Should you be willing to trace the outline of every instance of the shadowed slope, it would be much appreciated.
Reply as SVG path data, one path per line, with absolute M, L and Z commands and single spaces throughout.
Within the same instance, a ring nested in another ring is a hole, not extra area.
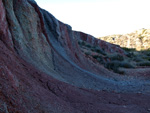
M 49 113 L 144 113 L 149 113 L 149 109 L 150 107 L 149 103 L 150 99 L 150 95 L 143 94 L 127 93 L 118 93 L 103 91 L 94 91 L 75 87 L 52 78 L 52 77 L 39 71 L 29 64 L 23 60 L 11 51 L 0 41 L 0 98 L 0 112 L 4 113 L 11 112 L 25 113 L 29 112 L 36 113 L 44 113 L 42 112 Z
M 120 91 L 131 91 L 136 92 L 142 88 L 145 83 L 138 80 L 128 81 L 126 77 L 119 78 L 121 77 L 109 71 L 102 66 L 99 65 L 86 58 L 82 53 L 78 45 L 78 42 L 80 39 L 85 40 L 87 37 L 87 41 L 94 45 L 98 45 L 102 48 L 104 48 L 109 52 L 119 52 L 122 54 L 124 54 L 123 50 L 116 46 L 103 41 L 97 40 L 93 37 L 89 35 L 82 33 L 74 32 L 69 25 L 64 24 L 56 19 L 56 18 L 46 11 L 39 8 L 35 2 L 31 1 L 27 2 L 28 1 L 14 0 L 4 0 L 4 4 L 6 8 L 7 16 L 9 27 L 12 37 L 9 37 L 9 39 L 13 40 L 13 43 L 15 50 L 18 54 L 22 58 L 33 65 L 37 68 L 46 73 L 52 76 L 57 79 L 76 86 L 84 88 L 93 89 L 104 89 Z M 147 92 L 149 86 L 147 86 L 145 90 Z M 136 84 L 136 82 L 140 82 L 140 84 Z
M 52 15 L 46 11 L 38 7 L 36 3 L 32 0 L 0 0 L 0 71 L 0 107 L 1 112 L 30 112 L 34 113 L 51 112 L 59 113 L 86 112 L 93 113 L 100 112 L 107 112 L 105 113 L 113 112 L 117 113 L 121 112 L 130 113 L 130 109 L 137 113 L 143 111 L 146 113 L 149 108 L 148 101 L 149 103 L 149 95 L 143 94 L 135 94 L 139 91 L 145 93 L 149 92 L 150 85 L 148 80 L 143 81 L 139 79 L 124 77 L 109 71 L 99 64 L 93 62 L 84 55 L 78 45 L 78 41 L 82 39 L 94 45 L 94 44 L 104 48 L 109 52 L 120 52 L 120 54 L 124 54 L 123 50 L 117 46 L 98 40 L 91 36 L 83 33 L 72 31 L 71 27 L 59 21 Z M 128 92 L 134 92 L 134 94 L 128 94 L 130 93 L 123 94 L 107 92 L 107 91 Z M 97 90 L 107 90 L 105 91 L 91 91 L 96 89 Z M 140 98 L 137 101 L 134 97 Z M 127 100 L 130 97 L 132 101 Z M 128 101 L 123 101 L 125 99 Z

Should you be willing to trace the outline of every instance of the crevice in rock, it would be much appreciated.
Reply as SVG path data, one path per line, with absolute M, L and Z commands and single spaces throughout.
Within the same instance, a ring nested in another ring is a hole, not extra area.
M 50 92 L 51 92 L 55 95 L 58 96 L 56 92 L 54 91 L 55 89 L 54 87 L 53 89 L 51 85 L 48 85 L 51 83 L 47 82 L 47 86 Z

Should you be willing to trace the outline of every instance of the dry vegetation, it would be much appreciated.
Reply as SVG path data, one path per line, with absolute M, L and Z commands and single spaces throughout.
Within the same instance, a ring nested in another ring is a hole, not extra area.
M 89 44 L 83 41 L 79 41 L 78 44 L 79 44 L 82 51 L 84 53 L 86 57 L 90 58 L 93 62 L 97 62 L 102 65 L 106 68 L 116 73 L 123 74 L 124 74 L 124 71 L 121 71 L 120 68 L 128 68 L 145 67 L 150 66 L 150 50 L 136 51 L 136 49 L 122 48 L 125 52 L 127 54 L 123 55 L 118 53 L 109 53 L 105 51 L 105 50 L 98 47 L 92 46 Z
M 120 47 L 135 48 L 137 50 L 145 50 L 150 49 L 150 29 L 143 29 L 145 28 L 141 29 L 131 33 L 122 35 L 118 34 L 120 35 L 112 35 L 103 37 L 99 37 L 99 39 L 106 41 L 110 43 L 116 44 L 122 46 Z

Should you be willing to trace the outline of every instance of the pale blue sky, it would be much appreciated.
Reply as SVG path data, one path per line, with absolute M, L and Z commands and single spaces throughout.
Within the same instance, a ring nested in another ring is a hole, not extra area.
M 96 37 L 97 37 L 114 34 L 120 34 L 129 33 L 142 28 L 150 28 L 150 0 L 36 0 L 39 6 L 47 10 L 51 13 L 58 19 L 63 22 L 68 24 L 71 25 L 73 30 L 81 31 L 92 35 Z
M 97 2 L 101 1 L 102 2 L 111 1 L 113 0 L 35 0 L 40 3 L 46 3 L 44 2 L 51 3 L 74 3 L 87 2 Z M 118 1 L 119 0 L 115 0 L 113 1 Z

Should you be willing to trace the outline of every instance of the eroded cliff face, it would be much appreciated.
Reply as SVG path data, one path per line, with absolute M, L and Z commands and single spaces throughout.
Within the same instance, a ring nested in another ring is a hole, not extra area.
M 140 79 L 135 78 L 129 79 L 130 78 L 125 76 L 119 77 L 121 76 L 106 69 L 101 65 L 93 62 L 84 55 L 79 47 L 78 43 L 81 39 L 93 45 L 97 45 L 101 48 L 105 49 L 109 52 L 118 52 L 124 55 L 124 51 L 119 47 L 97 39 L 89 35 L 79 32 L 72 31 L 71 27 L 61 22 L 48 12 L 38 7 L 38 6 L 34 0 L 0 0 L 0 112 L 39 113 L 43 112 L 48 113 L 54 112 L 55 113 L 82 113 L 87 112 L 91 113 L 106 112 L 106 113 L 113 112 L 117 113 L 122 112 L 128 113 L 131 109 L 136 112 L 137 110 L 147 112 L 149 108 L 149 95 L 143 94 L 139 95 L 135 94 L 141 90 L 144 93 L 148 93 L 150 88 L 148 80 L 143 81 Z M 128 94 L 111 93 L 106 91 L 127 92 L 133 92 L 136 93 L 132 95 Z M 124 102 L 121 100 L 131 98 L 132 102 L 128 100 Z M 137 97 L 138 104 L 135 104 L 135 100 L 133 97 Z M 125 107 L 123 105 L 127 103 L 129 105 Z M 98 90 L 106 90 L 104 91 L 96 91 Z M 114 107 L 114 102 L 116 102 Z M 134 104 L 133 106 L 129 104 Z
M 46 73 L 49 74 L 55 78 L 62 81 L 78 86 L 83 86 L 87 88 L 98 88 L 102 85 L 95 85 L 100 83 L 96 80 L 93 74 L 96 76 L 102 74 L 105 75 L 110 71 L 104 70 L 100 70 L 98 66 L 92 63 L 82 55 L 78 46 L 78 39 L 83 37 L 81 32 L 81 37 L 79 37 L 77 33 L 74 33 L 69 25 L 66 25 L 59 21 L 51 14 L 44 10 L 39 8 L 35 2 L 31 1 L 23 1 L 13 0 L 9 1 L 5 0 L 3 2 L 6 8 L 5 9 L 7 22 L 9 24 L 8 33 L 10 32 L 10 36 L 7 38 L 13 41 L 9 41 L 13 44 L 12 50 L 13 48 L 17 54 L 22 58 L 33 65 L 37 68 Z M 4 40 L 4 43 L 7 43 L 7 41 Z M 95 70 L 90 70 L 94 67 Z
M 139 51 L 141 50 L 145 50 L 150 49 L 150 29 L 142 29 L 138 30 L 134 32 L 128 34 L 122 35 L 114 35 L 103 37 L 98 38 L 105 41 L 106 41 L 113 44 L 116 44 L 122 47 L 130 48 L 134 48 Z

